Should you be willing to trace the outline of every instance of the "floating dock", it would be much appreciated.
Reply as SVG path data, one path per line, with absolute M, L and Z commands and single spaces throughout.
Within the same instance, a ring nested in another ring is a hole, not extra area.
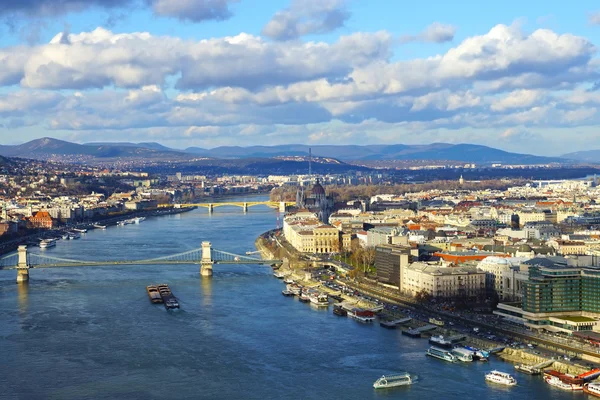
M 406 318 L 389 321 L 382 321 L 380 322 L 380 326 L 381 326 L 388 329 L 394 329 L 398 326 L 406 323 L 412 320 L 412 318 L 408 317 Z
M 402 330 L 402 334 L 405 335 L 412 337 L 417 337 L 415 338 L 421 337 L 421 334 L 435 329 L 437 328 L 437 326 L 428 324 L 428 325 L 423 326 L 418 328 L 413 328 L 405 330 Z

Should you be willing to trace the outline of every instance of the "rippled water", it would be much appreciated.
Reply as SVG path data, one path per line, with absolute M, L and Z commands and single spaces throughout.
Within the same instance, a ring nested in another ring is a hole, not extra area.
M 508 389 L 484 383 L 484 373 L 494 368 L 512 372 L 513 366 L 495 360 L 489 363 L 451 364 L 426 357 L 427 341 L 403 337 L 399 330 L 385 330 L 376 325 L 363 325 L 281 295 L 282 283 L 273 277 L 269 266 L 215 266 L 213 279 L 200 279 L 198 266 L 151 266 L 88 267 L 32 270 L 30 285 L 15 285 L 15 271 L 0 271 L 0 364 L 0 399 L 186 399 L 190 398 L 229 399 L 366 399 L 370 398 L 447 399 L 483 398 L 490 399 L 526 398 L 531 399 L 586 397 L 582 394 L 564 393 L 547 387 L 540 378 L 516 374 L 519 386 Z M 47 250 L 33 249 L 58 257 L 85 259 L 142 259 L 167 255 L 197 248 L 202 240 L 211 240 L 214 248 L 241 254 L 254 249 L 254 237 L 276 225 L 276 211 L 254 207 L 246 215 L 238 208 L 217 208 L 212 216 L 202 209 L 179 215 L 148 219 L 140 224 L 89 232 L 76 241 L 60 241 L 56 247 Z M 144 288 L 150 283 L 169 283 L 182 308 L 176 312 L 166 311 L 163 306 L 150 304 Z M 371 384 L 384 373 L 407 371 L 419 376 L 418 382 L 409 388 L 374 391 Z

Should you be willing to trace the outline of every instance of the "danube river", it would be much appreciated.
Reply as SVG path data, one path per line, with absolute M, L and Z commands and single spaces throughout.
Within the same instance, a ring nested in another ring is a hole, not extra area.
M 87 267 L 32 270 L 30 285 L 15 285 L 16 271 L 0 271 L 0 363 L 0 398 L 15 399 L 307 399 L 342 399 L 397 398 L 410 399 L 521 398 L 536 399 L 586 397 L 551 389 L 538 377 L 515 374 L 520 385 L 509 389 L 484 383 L 484 374 L 494 368 L 513 373 L 513 365 L 494 360 L 489 363 L 451 364 L 426 357 L 427 341 L 403 337 L 399 330 L 387 330 L 375 325 L 363 325 L 282 296 L 283 283 L 272 276 L 271 268 L 263 266 L 215 266 L 213 278 L 200 279 L 198 266 L 153 266 Z M 73 241 L 59 241 L 56 247 L 44 251 L 56 257 L 83 259 L 143 259 L 162 256 L 197 248 L 203 240 L 212 241 L 213 248 L 241 254 L 254 249 L 254 240 L 259 234 L 276 226 L 276 211 L 261 207 L 252 207 L 246 215 L 238 208 L 216 208 L 212 216 L 204 208 L 182 214 L 148 219 L 140 224 L 92 231 Z M 168 283 L 181 303 L 181 310 L 168 313 L 162 305 L 151 305 L 144 289 L 150 283 Z M 411 387 L 376 392 L 371 384 L 383 374 L 403 371 L 418 375 L 420 380 Z

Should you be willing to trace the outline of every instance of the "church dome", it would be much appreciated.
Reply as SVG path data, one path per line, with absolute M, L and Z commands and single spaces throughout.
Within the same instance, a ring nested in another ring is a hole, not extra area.
M 321 184 L 317 181 L 315 185 L 313 187 L 311 193 L 314 195 L 325 195 L 325 190 Z

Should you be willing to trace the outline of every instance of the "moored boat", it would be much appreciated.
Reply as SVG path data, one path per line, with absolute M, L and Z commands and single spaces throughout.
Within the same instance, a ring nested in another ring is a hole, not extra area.
M 295 283 L 294 280 L 293 280 L 290 278 L 286 278 L 282 281 L 286 284 L 293 284 Z
M 600 383 L 594 382 L 596 383 L 588 383 L 583 386 L 583 391 L 587 394 L 591 395 L 595 397 L 600 397 Z
M 311 293 L 310 292 L 309 297 L 311 303 L 320 307 L 327 307 L 329 304 L 327 294 L 323 293 Z
M 559 377 L 550 375 L 546 375 L 545 377 L 544 375 L 544 380 L 550 385 L 566 391 L 572 391 L 583 390 L 583 385 L 579 384 L 568 383 L 560 379 Z
M 56 241 L 52 239 L 45 239 L 40 242 L 39 247 L 42 249 L 44 249 L 56 246 Z
M 436 346 L 444 348 L 450 348 L 452 347 L 452 343 L 449 339 L 445 339 L 443 335 L 438 335 L 440 336 L 433 336 L 429 339 L 429 343 Z
M 515 364 L 515 369 L 520 372 L 531 375 L 539 375 L 542 371 L 538 368 L 534 368 L 533 366 L 522 364 L 517 364 L 516 366 Z
M 413 382 L 413 377 L 408 373 L 399 373 L 401 374 L 385 375 L 376 380 L 373 386 L 376 389 L 381 389 L 402 386 L 411 385 Z
M 489 382 L 509 386 L 515 386 L 517 383 L 516 379 L 509 374 L 501 371 L 494 370 L 485 375 L 485 380 Z
M 448 351 L 434 346 L 432 346 L 427 350 L 426 355 L 446 361 L 451 362 L 456 362 L 457 360 L 456 356 L 455 356 Z
M 375 317 L 374 313 L 371 311 L 358 308 L 352 308 L 354 309 L 348 311 L 347 314 L 349 317 L 359 322 L 364 323 L 371 323 L 374 321 Z
M 277 278 L 278 279 L 284 279 L 285 277 L 286 276 L 282 273 L 278 272 L 274 272 L 273 276 Z
M 287 290 L 282 290 L 282 295 L 286 297 L 295 296 L 293 295 L 295 294 L 290 291 L 286 289 Z
M 302 292 L 299 297 L 299 301 L 305 303 L 311 302 L 310 301 L 310 299 L 307 293 Z
M 347 316 L 347 311 L 340 305 L 336 304 L 333 308 L 333 314 L 340 316 Z
M 472 351 L 459 347 L 457 347 L 453 349 L 452 348 L 451 352 L 459 361 L 466 362 L 472 362 L 473 360 L 473 355 Z

